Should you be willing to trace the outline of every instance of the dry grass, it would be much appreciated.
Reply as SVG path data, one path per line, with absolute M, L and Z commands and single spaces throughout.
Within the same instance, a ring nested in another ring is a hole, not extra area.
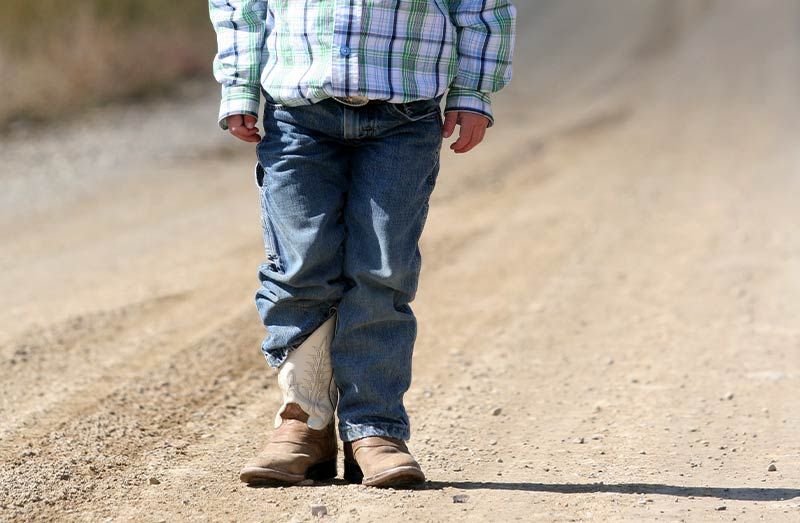
M 214 35 L 208 19 L 206 2 L 193 0 L 4 0 L 0 9 L 0 128 L 16 120 L 43 120 L 76 112 L 87 106 L 128 97 L 142 96 L 165 91 L 178 80 L 201 74 L 210 74 L 210 65 L 214 49 Z

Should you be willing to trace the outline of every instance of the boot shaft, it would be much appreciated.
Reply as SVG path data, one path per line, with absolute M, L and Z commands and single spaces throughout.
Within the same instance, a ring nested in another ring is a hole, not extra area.
M 287 413 L 290 404 L 296 405 L 306 416 L 305 420 L 311 429 L 322 430 L 332 423 L 338 396 L 331 367 L 330 348 L 335 332 L 336 318 L 335 313 L 318 328 L 300 345 L 290 352 L 285 362 L 281 365 L 278 376 L 278 381 L 283 397 L 283 403 L 275 418 L 275 428 L 279 427 L 284 419 L 297 419 L 298 414 L 292 410 Z

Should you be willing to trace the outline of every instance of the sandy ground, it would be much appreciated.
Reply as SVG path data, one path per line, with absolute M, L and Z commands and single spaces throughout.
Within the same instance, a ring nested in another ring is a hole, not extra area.
M 279 398 L 275 380 L 258 351 L 262 330 L 251 302 L 262 252 L 251 147 L 238 144 L 214 127 L 216 88 L 210 81 L 184 101 L 98 111 L 79 121 L 3 137 L 0 182 L 0 519 L 12 521 L 310 521 L 312 503 L 325 504 L 329 521 L 581 521 L 585 520 L 800 521 L 800 234 L 800 3 L 793 1 L 525 1 L 520 3 L 518 60 L 514 85 L 496 99 L 497 122 L 484 145 L 468 157 L 446 156 L 423 242 L 424 272 L 416 308 L 420 321 L 413 387 L 406 398 L 415 434 L 410 444 L 430 478 L 424 489 L 401 492 L 334 483 L 282 489 L 250 489 L 237 480 L 238 467 L 265 442 Z

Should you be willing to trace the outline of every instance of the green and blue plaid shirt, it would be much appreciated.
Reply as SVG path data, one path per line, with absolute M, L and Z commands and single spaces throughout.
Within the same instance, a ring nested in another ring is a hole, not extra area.
M 508 83 L 511 77 L 515 22 L 515 9 L 509 0 L 209 0 L 211 19 L 217 33 L 218 51 L 214 61 L 214 75 L 222 85 L 220 123 L 225 129 L 225 118 L 236 113 L 258 116 L 261 88 L 277 103 L 291 106 L 311 104 L 330 97 L 360 96 L 397 103 L 437 97 L 448 91 L 445 111 L 467 111 L 482 114 L 492 119 L 490 95 Z

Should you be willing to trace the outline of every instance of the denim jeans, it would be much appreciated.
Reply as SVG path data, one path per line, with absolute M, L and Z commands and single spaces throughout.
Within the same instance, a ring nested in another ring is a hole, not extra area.
M 375 435 L 408 440 L 411 432 L 402 397 L 410 386 L 412 353 L 416 335 L 416 320 L 409 304 L 415 297 L 421 263 L 418 243 L 427 215 L 429 199 L 438 176 L 442 120 L 438 99 L 401 104 L 378 104 L 352 108 L 330 99 L 308 106 L 290 107 L 267 104 L 264 114 L 264 137 L 258 145 L 257 181 L 260 188 L 266 262 L 260 266 L 256 305 L 268 333 L 261 346 L 270 366 L 279 367 L 291 351 L 328 318 L 334 308 L 338 311 L 336 335 L 330 348 L 334 378 L 340 393 L 338 411 L 340 435 L 344 442 Z

